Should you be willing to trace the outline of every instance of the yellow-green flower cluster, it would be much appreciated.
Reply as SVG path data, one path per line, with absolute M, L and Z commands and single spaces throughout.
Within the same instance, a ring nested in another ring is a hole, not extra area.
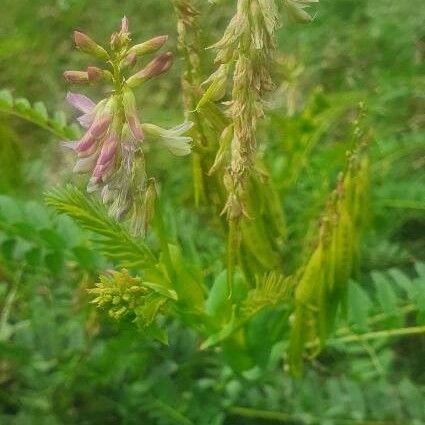
M 100 276 L 100 280 L 93 289 L 87 290 L 91 294 L 96 296 L 91 302 L 99 308 L 107 310 L 109 316 L 115 319 L 120 319 L 131 314 L 134 315 L 135 310 L 139 304 L 142 297 L 147 293 L 147 289 L 143 286 L 140 278 L 133 277 L 125 270 L 120 272 L 112 271 L 107 274 Z
M 168 309 L 170 303 L 177 300 L 177 295 L 174 291 L 161 285 L 144 281 L 139 277 L 134 277 L 125 269 L 118 271 L 111 271 L 106 274 L 100 276 L 100 280 L 96 285 L 96 287 L 88 290 L 89 294 L 96 296 L 92 301 L 98 308 L 106 310 L 111 317 L 117 320 L 127 318 L 133 319 L 141 327 L 149 327 L 154 321 L 158 315 Z

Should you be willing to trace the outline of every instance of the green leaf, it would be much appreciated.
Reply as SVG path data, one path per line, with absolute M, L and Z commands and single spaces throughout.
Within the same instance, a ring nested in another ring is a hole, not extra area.
M 13 98 L 11 93 L 7 90 L 1 90 L 0 93 L 0 107 L 5 107 L 9 108 L 13 106 Z
M 231 304 L 229 298 L 228 288 L 227 281 L 227 273 L 224 269 L 216 278 L 207 298 L 206 303 L 206 309 L 207 313 L 215 319 L 218 324 L 227 322 L 229 320 L 231 312 Z
M 361 328 L 366 326 L 369 314 L 373 305 L 373 304 L 366 292 L 356 283 L 354 281 L 350 281 L 348 291 L 348 303 L 349 307 L 348 314 L 348 319 L 350 323 L 359 325 Z
M 383 311 L 388 314 L 392 316 L 398 316 L 397 300 L 397 296 L 393 290 L 391 282 L 383 273 L 379 272 L 372 272 L 371 275 L 376 287 L 377 297 Z
M 414 295 L 414 288 L 412 280 L 407 276 L 400 270 L 395 268 L 394 268 L 390 270 L 389 269 L 388 273 L 399 287 L 405 291 L 409 298 L 411 300 Z
M 48 113 L 46 107 L 43 102 L 36 102 L 34 105 L 33 109 L 33 113 L 36 118 L 43 122 L 48 120 Z
M 54 208 L 60 213 L 64 213 L 72 218 L 85 229 L 93 232 L 100 237 L 93 237 L 92 240 L 106 257 L 116 262 L 123 268 L 141 268 L 153 266 L 157 261 L 150 249 L 146 245 L 143 240 L 134 238 L 129 233 L 122 225 L 107 215 L 104 206 L 98 202 L 87 198 L 81 191 L 70 184 L 63 188 L 57 188 L 46 194 L 46 204 Z
M 33 106 L 26 98 L 17 98 L 15 101 L 9 90 L 0 90 L 0 113 L 16 115 L 22 119 L 29 121 L 52 133 L 57 137 L 64 139 L 77 139 L 80 134 L 79 128 L 73 124 L 69 126 L 66 122 L 65 114 L 59 111 L 55 113 L 54 117 L 50 118 L 45 105 L 41 102 L 35 102 Z

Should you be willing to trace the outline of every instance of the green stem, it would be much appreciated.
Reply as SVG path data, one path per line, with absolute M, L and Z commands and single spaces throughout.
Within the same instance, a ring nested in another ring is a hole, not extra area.
M 233 280 L 235 268 L 236 260 L 236 256 L 238 249 L 238 232 L 239 224 L 238 220 L 234 219 L 230 219 L 229 222 L 228 243 L 227 250 L 227 280 L 228 296 L 229 300 L 232 296 L 233 288 Z
M 384 199 L 380 200 L 380 202 L 384 207 L 391 208 L 406 209 L 410 209 L 425 210 L 425 203 L 420 201 L 411 200 L 403 199 Z
M 316 418 L 306 414 L 300 414 L 296 415 L 280 412 L 256 409 L 236 406 L 228 409 L 228 413 L 232 415 L 253 419 L 259 419 L 282 422 L 297 422 L 301 424 L 320 424 L 323 422 L 323 418 Z M 336 419 L 337 423 L 341 425 L 402 425 L 398 422 L 393 422 L 369 420 Z
M 59 138 L 68 140 L 70 135 L 65 131 L 61 131 L 57 130 L 45 123 L 39 121 L 17 111 L 0 108 L 0 112 L 3 113 L 15 116 L 21 119 L 28 121 L 42 129 L 47 131 Z M 72 132 L 77 137 L 76 131 L 67 125 L 67 130 Z
M 370 332 L 362 334 L 354 334 L 340 337 L 330 340 L 330 343 L 334 344 L 339 343 L 347 343 L 378 339 L 383 339 L 392 337 L 403 336 L 408 336 L 412 335 L 425 333 L 425 326 L 418 326 L 416 327 L 412 327 L 392 329 L 387 330 Z
M 170 275 L 172 279 L 175 273 L 171 258 L 169 247 L 169 243 L 166 230 L 165 231 L 165 226 L 163 218 L 161 212 L 159 202 L 157 201 L 153 220 L 153 224 L 157 234 L 160 244 L 162 253 L 164 258 L 164 262 Z

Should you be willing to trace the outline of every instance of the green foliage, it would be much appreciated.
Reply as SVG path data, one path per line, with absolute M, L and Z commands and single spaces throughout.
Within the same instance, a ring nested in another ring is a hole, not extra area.
M 46 204 L 55 208 L 58 212 L 66 214 L 73 218 L 85 229 L 93 232 L 100 237 L 93 237 L 93 241 L 99 248 L 105 256 L 115 261 L 122 267 L 129 268 L 148 267 L 154 265 L 156 262 L 154 255 L 142 240 L 137 240 L 132 237 L 124 227 L 108 216 L 103 206 L 99 203 L 90 199 L 75 187 L 69 185 L 63 188 L 57 188 L 53 190 L 46 195 Z
M 75 125 L 68 125 L 66 119 L 64 112 L 56 112 L 53 117 L 49 116 L 47 109 L 43 102 L 37 102 L 32 105 L 26 98 L 13 98 L 12 94 L 6 90 L 0 90 L 0 113 L 15 115 L 36 125 L 52 133 L 56 136 L 62 139 L 74 139 L 78 137 L 79 131 Z
M 146 153 L 146 165 L 159 183 L 154 226 L 145 239 L 132 238 L 126 227 L 111 219 L 98 201 L 73 186 L 63 186 L 64 156 L 52 145 L 39 142 L 44 129 L 60 139 L 79 136 L 60 114 L 51 116 L 42 104 L 14 98 L 11 93 L 24 93 L 29 98 L 42 99 L 50 107 L 63 97 L 62 70 L 81 64 L 69 54 L 72 43 L 64 41 L 75 24 L 103 40 L 122 13 L 114 2 L 5 0 L 3 22 L 5 30 L 0 36 L 1 86 L 14 89 L 0 92 L 0 370 L 0 423 L 46 425 L 88 424 L 207 425 L 286 423 L 332 425 L 348 424 L 419 425 L 425 422 L 424 355 L 425 312 L 423 126 L 423 10 L 420 0 L 405 2 L 395 0 L 322 2 L 280 1 L 291 17 L 306 20 L 305 10 L 315 19 L 308 25 L 293 27 L 286 18 L 278 33 L 282 54 L 273 70 L 279 90 L 269 97 L 257 135 L 259 150 L 253 177 L 247 182 L 246 217 L 241 224 L 240 250 L 232 260 L 233 282 L 229 293 L 228 264 L 225 257 L 227 225 L 220 213 L 226 200 L 222 178 L 228 164 L 231 147 L 229 120 L 211 100 L 211 87 L 194 113 L 206 87 L 200 85 L 212 69 L 211 51 L 203 48 L 217 40 L 234 9 L 234 2 L 173 1 L 183 14 L 188 4 L 198 8 L 178 27 L 183 60 L 176 60 L 171 78 L 155 82 L 157 90 L 139 94 L 148 115 L 151 106 L 165 106 L 152 117 L 168 124 L 180 115 L 178 79 L 184 67 L 183 88 L 188 119 L 195 121 L 193 164 L 162 155 L 154 145 Z M 175 38 L 171 2 L 125 0 L 120 6 L 128 16 L 143 16 L 143 26 L 134 26 L 135 39 L 169 32 L 171 47 Z M 358 140 L 371 139 L 367 154 L 352 155 Z M 47 191 L 45 207 L 39 197 L 46 180 L 62 187 Z M 362 100 L 366 106 L 360 126 L 355 109 Z

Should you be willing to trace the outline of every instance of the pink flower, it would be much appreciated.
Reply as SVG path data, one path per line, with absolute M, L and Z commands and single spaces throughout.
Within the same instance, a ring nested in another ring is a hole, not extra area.
M 144 68 L 129 78 L 126 83 L 129 87 L 133 88 L 150 79 L 160 75 L 165 72 L 169 70 L 172 65 L 173 61 L 173 55 L 171 52 L 167 52 L 158 56 L 154 59 Z
M 76 93 L 68 92 L 66 98 L 69 104 L 73 106 L 80 111 L 85 113 L 89 113 L 93 111 L 96 105 L 93 101 L 86 96 L 85 95 Z
M 77 119 L 82 127 L 89 128 L 92 124 L 96 115 L 96 104 L 90 99 L 84 95 L 76 93 L 68 92 L 66 99 L 67 99 L 68 103 L 83 113 L 83 115 L 79 116 Z M 97 105 L 101 107 L 101 104 Z
M 129 128 L 135 139 L 139 140 L 143 140 L 144 136 L 141 124 L 139 120 L 135 98 L 133 92 L 127 88 L 125 88 L 123 96 L 123 102 L 125 115 Z

